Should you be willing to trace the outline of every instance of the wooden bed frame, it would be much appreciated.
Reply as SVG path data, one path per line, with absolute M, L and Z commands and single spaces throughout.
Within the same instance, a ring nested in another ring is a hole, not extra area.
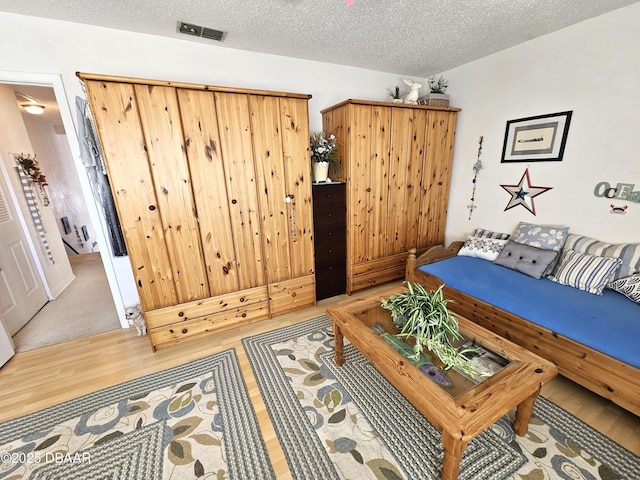
M 640 417 L 640 369 L 622 362 L 508 312 L 445 285 L 443 290 L 445 298 L 451 299 L 450 310 L 473 321 L 507 339 L 553 362 L 558 366 L 560 374 L 613 402 Z M 430 289 L 436 289 L 443 283 L 440 279 L 417 269 L 421 266 L 455 256 L 464 242 L 453 242 L 448 248 L 441 245 L 432 247 L 416 258 L 416 249 L 411 249 L 407 259 L 405 277 L 407 281 L 417 282 Z

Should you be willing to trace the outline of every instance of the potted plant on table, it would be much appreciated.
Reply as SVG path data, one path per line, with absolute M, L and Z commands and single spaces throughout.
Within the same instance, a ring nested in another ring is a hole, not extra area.
M 381 301 L 382 307 L 390 311 L 394 325 L 399 329 L 397 336 L 402 339 L 414 338 L 415 343 L 413 347 L 414 356 L 419 358 L 425 347 L 442 361 L 445 369 L 456 367 L 469 376 L 474 377 L 486 375 L 464 354 L 474 352 L 475 348 L 458 349 L 452 345 L 452 341 L 463 338 L 459 331 L 458 323 L 446 306 L 449 301 L 443 298 L 442 285 L 436 290 L 428 291 L 419 283 L 405 282 L 407 286 L 407 292 L 393 295 Z
M 446 92 L 448 85 L 448 81 L 441 76 L 437 80 L 433 76 L 426 79 L 431 92 L 420 99 L 419 103 L 435 106 L 443 106 L 445 107 L 449 105 L 449 96 Z
M 336 137 L 333 134 L 325 132 L 315 132 L 310 137 L 310 151 L 314 182 L 327 182 L 329 169 L 336 169 L 341 164 L 335 154 L 338 148 Z

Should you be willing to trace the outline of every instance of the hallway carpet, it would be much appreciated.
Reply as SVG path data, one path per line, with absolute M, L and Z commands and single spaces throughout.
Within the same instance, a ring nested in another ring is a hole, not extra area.
M 76 277 L 70 285 L 54 300 L 47 303 L 13 338 L 17 353 L 82 337 L 117 329 L 121 327 L 112 299 L 103 265 L 99 253 L 95 252 L 90 254 L 73 255 L 69 257 L 72 269 Z

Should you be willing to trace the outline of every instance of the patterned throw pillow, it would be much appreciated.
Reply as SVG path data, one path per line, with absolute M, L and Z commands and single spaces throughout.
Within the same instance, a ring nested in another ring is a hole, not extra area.
M 552 281 L 569 286 L 598 295 L 602 295 L 602 292 L 606 285 L 608 280 L 612 275 L 620 266 L 622 262 L 620 259 L 590 255 L 565 248 L 562 252 L 558 265 L 554 274 L 547 277 Z
M 468 236 L 468 237 L 463 246 L 458 253 L 459 256 L 468 256 L 492 261 L 496 259 L 504 246 L 507 242 L 507 240 L 473 236 Z
M 522 222 L 520 222 L 511 239 L 516 242 L 544 249 L 559 251 L 561 250 L 567 238 L 569 227 L 563 227 L 543 225 L 538 225 Z
M 505 240 L 510 238 L 510 234 L 494 232 L 486 229 L 476 228 L 472 236 Z
M 570 249 L 580 252 L 605 257 L 612 257 L 622 259 L 622 264 L 619 270 L 615 273 L 614 280 L 630 276 L 640 272 L 640 243 L 630 243 L 612 244 L 599 241 L 593 238 L 574 234 L 569 234 L 564 247 Z
M 628 298 L 636 303 L 640 304 L 640 273 L 634 275 L 616 280 L 608 284 L 607 287 L 612 289 L 624 295 Z

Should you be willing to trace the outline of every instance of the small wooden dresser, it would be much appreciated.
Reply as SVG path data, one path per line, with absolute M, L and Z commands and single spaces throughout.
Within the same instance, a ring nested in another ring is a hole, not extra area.
M 316 299 L 318 300 L 345 293 L 346 287 L 346 201 L 345 194 L 347 186 L 343 183 L 318 183 L 312 185 L 313 201 L 316 286 Z

